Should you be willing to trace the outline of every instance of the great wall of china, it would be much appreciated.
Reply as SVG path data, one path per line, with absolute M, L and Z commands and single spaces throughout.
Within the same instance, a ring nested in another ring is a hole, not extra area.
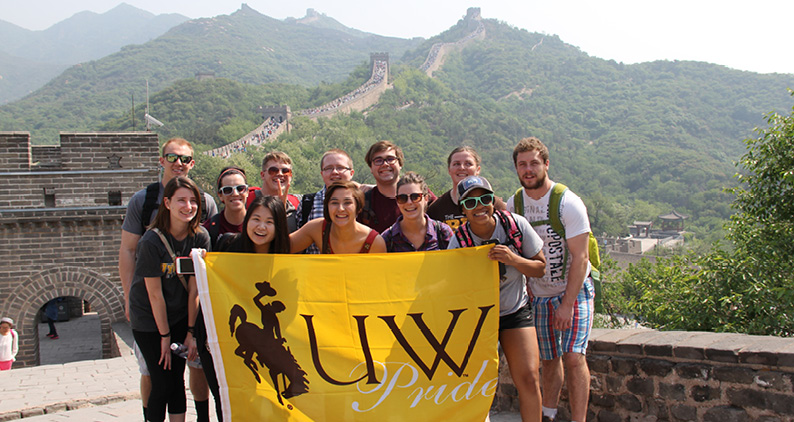
M 38 322 L 41 306 L 55 297 L 66 297 L 79 308 L 71 313 L 80 316 L 84 301 L 99 315 L 103 358 L 120 355 L 112 324 L 125 322 L 123 296 L 117 270 L 121 223 L 131 194 L 158 177 L 158 135 L 144 132 L 106 133 L 61 133 L 60 146 L 31 146 L 29 132 L 0 132 L 0 314 L 17 320 L 20 350 L 14 369 L 40 364 Z M 643 329 L 625 330 L 594 329 L 587 358 L 591 373 L 589 421 L 794 421 L 794 339 L 726 333 L 664 332 Z M 265 123 L 247 135 L 247 142 L 264 142 L 284 131 L 291 116 L 288 107 L 257 108 Z M 478 28 L 468 40 L 434 46 L 423 70 L 432 76 L 448 53 L 486 35 Z M 494 409 L 518 409 L 515 387 L 503 364 Z M 344 103 L 326 115 L 350 111 Z M 388 67 L 377 87 L 387 85 Z M 363 96 L 379 97 L 380 93 L 372 89 Z

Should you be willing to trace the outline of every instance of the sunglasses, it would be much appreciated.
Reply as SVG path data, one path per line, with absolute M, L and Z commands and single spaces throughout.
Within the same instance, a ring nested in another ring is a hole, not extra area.
M 372 160 L 372 164 L 379 166 L 383 165 L 384 163 L 391 164 L 398 160 L 396 156 L 389 156 L 387 157 L 379 157 L 375 158 Z
M 399 204 L 404 204 L 408 202 L 408 201 L 410 197 L 411 202 L 417 202 L 423 198 L 424 194 L 420 193 L 412 193 L 410 194 L 397 194 L 396 197 L 396 202 Z
M 183 164 L 188 164 L 193 161 L 193 160 L 192 156 L 186 155 L 180 155 L 173 153 L 168 153 L 163 156 L 166 160 L 169 163 L 173 163 L 177 161 L 178 160 Z
M 293 172 L 291 168 L 279 168 L 274 166 L 268 168 L 267 171 L 270 176 L 275 176 L 279 174 L 280 173 L 283 175 L 289 175 Z
M 460 204 L 467 210 L 472 210 L 477 207 L 478 202 L 479 203 L 484 206 L 488 206 L 492 204 L 494 200 L 494 196 L 494 193 L 485 194 L 478 197 L 473 197 L 465 198 Z
M 235 191 L 239 194 L 243 193 L 248 189 L 248 185 L 244 184 L 240 184 L 242 185 L 230 186 L 224 186 L 220 188 L 219 187 L 219 192 L 224 195 L 232 195 Z

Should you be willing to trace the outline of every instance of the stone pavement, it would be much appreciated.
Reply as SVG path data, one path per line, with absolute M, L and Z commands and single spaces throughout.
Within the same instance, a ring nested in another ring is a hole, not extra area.
M 125 323 L 114 324 L 113 328 L 118 338 L 122 357 L 100 360 L 101 352 L 99 320 L 97 314 L 87 314 L 82 317 L 55 324 L 60 338 L 52 341 L 46 337 L 48 330 L 47 323 L 39 326 L 42 366 L 16 369 L 0 372 L 0 421 L 21 420 L 28 422 L 62 421 L 81 422 L 142 422 L 141 403 L 139 397 L 139 374 L 136 361 L 131 351 L 132 335 L 129 326 Z M 505 412 L 491 415 L 491 422 L 517 422 L 521 420 L 517 413 Z M 196 417 L 189 388 L 187 421 L 195 421 Z M 211 420 L 217 422 L 214 413 L 214 405 L 210 398 Z

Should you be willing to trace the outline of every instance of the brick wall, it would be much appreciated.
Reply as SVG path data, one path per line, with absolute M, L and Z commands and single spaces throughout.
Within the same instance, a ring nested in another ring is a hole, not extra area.
M 60 147 L 34 147 L 32 155 L 38 164 L 31 165 L 31 151 L 28 134 L 1 132 L 0 137 L 0 175 L 0 314 L 16 319 L 20 335 L 20 350 L 15 367 L 37 365 L 39 360 L 37 312 L 42 305 L 55 297 L 73 297 L 89 302 L 91 309 L 99 314 L 103 343 L 103 357 L 111 357 L 114 349 L 111 323 L 124 320 L 123 295 L 117 270 L 122 218 L 131 195 L 158 178 L 158 139 L 155 133 L 62 133 Z M 110 191 L 121 192 L 120 205 L 109 205 Z
M 587 359 L 591 374 L 590 402 L 588 420 L 597 421 L 696 421 L 719 422 L 748 421 L 794 421 L 794 339 L 740 334 L 689 332 L 663 332 L 652 330 L 617 330 L 595 329 L 591 335 Z M 505 365 L 500 368 L 500 385 L 495 407 L 501 410 L 517 409 L 516 392 Z M 564 389 L 559 411 L 559 421 L 570 420 Z

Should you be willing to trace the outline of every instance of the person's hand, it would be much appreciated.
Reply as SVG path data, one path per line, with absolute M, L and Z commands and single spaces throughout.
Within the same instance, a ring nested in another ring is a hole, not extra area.
M 188 346 L 188 350 L 187 361 L 191 361 L 195 360 L 198 356 L 198 351 L 197 342 L 191 333 L 188 333 L 185 340 L 184 344 Z
M 199 247 L 200 254 L 202 258 L 202 259 L 206 258 L 207 252 L 207 250 L 200 248 Z
M 554 330 L 566 330 L 572 326 L 573 312 L 573 304 L 567 304 L 564 300 L 557 308 L 554 312 L 553 324 Z
M 164 369 L 169 370 L 171 369 L 171 355 L 172 355 L 170 347 L 170 341 L 171 339 L 169 335 L 168 337 L 161 337 L 161 354 L 159 359 L 158 364 L 162 365 Z
M 278 194 L 279 199 L 284 203 L 285 209 L 287 208 L 287 204 L 288 204 L 287 200 L 289 188 L 289 184 L 282 184 L 281 180 L 277 179 L 276 181 L 279 193 Z
M 507 265 L 513 265 L 516 255 L 508 246 L 502 245 L 495 245 L 488 253 L 488 257 L 492 260 L 494 260 Z

